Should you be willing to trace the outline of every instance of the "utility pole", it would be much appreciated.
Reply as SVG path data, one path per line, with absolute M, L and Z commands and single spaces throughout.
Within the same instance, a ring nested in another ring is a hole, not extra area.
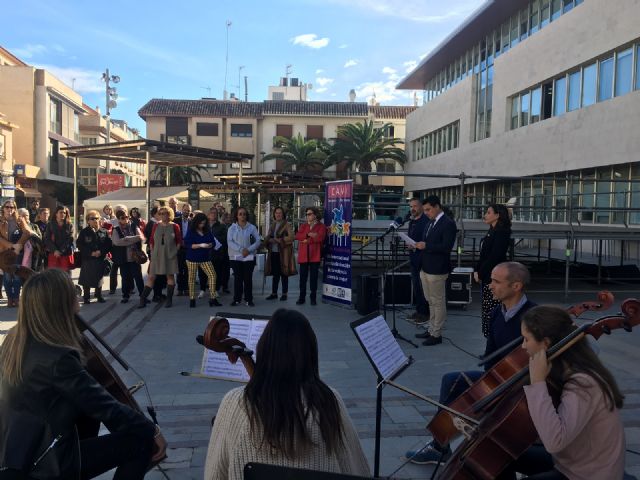
M 224 83 L 223 100 L 227 100 L 228 98 L 227 84 L 228 74 L 228 68 L 229 46 L 229 29 L 232 24 L 231 20 L 226 20 L 226 45 L 225 68 L 225 76 Z
M 108 67 L 102 75 L 102 79 L 105 83 L 105 91 L 106 113 L 105 120 L 106 118 L 106 144 L 111 142 L 110 132 L 111 128 L 111 122 L 110 111 L 118 106 L 116 101 L 118 97 L 116 88 L 110 86 L 110 82 L 116 84 L 120 82 L 120 77 L 116 75 L 110 75 Z M 106 173 L 110 173 L 110 163 L 107 159 L 106 164 Z

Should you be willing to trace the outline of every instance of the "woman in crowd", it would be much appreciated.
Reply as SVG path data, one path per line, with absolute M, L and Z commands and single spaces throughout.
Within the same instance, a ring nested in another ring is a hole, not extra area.
M 18 445 L 22 448 L 0 448 L 0 475 L 9 478 L 93 478 L 115 467 L 115 479 L 137 480 L 143 478 L 150 463 L 157 462 L 165 456 L 166 442 L 157 428 L 142 414 L 116 401 L 85 369 L 81 344 L 81 336 L 75 317 L 79 307 L 73 284 L 68 276 L 59 270 L 51 269 L 33 276 L 24 285 L 24 298 L 19 307 L 16 326 L 9 331 L 0 351 L 0 446 Z M 84 416 L 97 420 L 106 426 L 110 434 L 80 440 L 76 428 L 77 419 Z M 31 442 L 36 442 L 34 452 L 24 447 Z
M 307 278 L 309 278 L 310 290 L 310 301 L 311 305 L 316 305 L 316 299 L 319 267 L 321 259 L 321 254 L 326 235 L 326 229 L 324 225 L 321 221 L 321 212 L 315 207 L 310 207 L 306 209 L 306 217 L 307 223 L 301 225 L 295 237 L 298 241 L 298 258 L 300 277 L 300 294 L 296 304 L 300 305 L 305 303 Z
M 112 222 L 116 217 L 115 218 L 113 207 L 109 204 L 107 204 L 103 207 L 102 212 L 103 212 L 102 217 L 102 221 L 108 223 L 112 223 Z
M 84 303 L 89 305 L 90 301 L 90 292 L 91 288 L 95 288 L 95 297 L 99 303 L 104 303 L 105 301 L 102 295 L 102 288 L 105 266 L 105 257 L 111 248 L 112 242 L 106 229 L 100 227 L 100 213 L 96 210 L 89 210 L 85 216 L 87 227 L 81 230 L 77 239 L 76 243 L 81 255 L 82 259 L 78 283 L 82 286 Z
M 529 475 L 531 479 L 553 480 L 558 479 L 597 480 L 622 479 L 624 474 L 625 448 L 624 431 L 620 416 L 624 398 L 619 389 L 613 376 L 604 366 L 584 337 L 550 363 L 547 358 L 547 350 L 578 328 L 563 308 L 549 306 L 539 306 L 531 309 L 524 315 L 521 326 L 523 341 L 522 347 L 529 354 L 530 385 L 524 387 L 529 412 L 544 448 L 550 455 L 540 448 L 533 447 L 513 465 L 515 470 Z
M 292 310 L 278 309 L 272 316 L 257 345 L 257 364 L 253 375 L 246 386 L 233 389 L 226 394 L 219 407 L 210 440 L 205 467 L 205 480 L 242 480 L 245 463 L 255 462 L 355 475 L 369 475 L 369 468 L 354 427 L 339 395 L 319 378 L 317 340 L 309 321 L 300 313 Z
M 116 214 L 118 224 L 113 228 L 111 238 L 113 244 L 112 249 L 112 258 L 114 265 L 118 267 L 120 271 L 122 282 L 121 288 L 122 292 L 122 298 L 121 303 L 127 303 L 135 285 L 138 290 L 139 295 L 142 295 L 144 290 L 144 283 L 140 264 L 135 260 L 134 255 L 136 251 L 142 252 L 142 243 L 144 240 L 144 236 L 141 231 L 132 224 L 126 211 L 118 210 Z
M 244 293 L 244 298 L 248 306 L 254 306 L 252 290 L 252 277 L 255 264 L 255 254 L 260 247 L 261 241 L 257 228 L 249 222 L 248 211 L 243 207 L 238 207 L 235 212 L 234 218 L 235 222 L 229 227 L 227 235 L 227 240 L 230 263 L 234 274 L 234 299 L 230 306 L 235 306 L 240 304 Z
M 210 230 L 207 217 L 204 213 L 200 212 L 195 214 L 189 226 L 187 234 L 184 239 L 184 245 L 186 249 L 186 262 L 188 270 L 188 285 L 191 309 L 196 306 L 196 274 L 200 269 L 206 273 L 210 292 L 209 306 L 223 306 L 217 299 L 216 280 L 216 274 L 210 259 L 212 250 L 221 248 L 221 244 L 215 238 Z
M 162 207 L 157 210 L 162 220 L 154 224 L 149 240 L 149 244 L 151 249 L 151 258 L 149 274 L 143 291 L 140 300 L 139 308 L 144 308 L 146 304 L 146 298 L 152 291 L 155 279 L 157 275 L 165 275 L 167 280 L 167 296 L 165 304 L 166 309 L 172 307 L 172 300 L 175 288 L 175 274 L 178 273 L 178 259 L 177 261 L 178 248 L 184 243 L 181 235 L 179 226 L 173 222 L 174 216 L 174 212 L 172 208 Z
M 61 206 L 57 206 L 54 212 L 54 217 L 48 224 L 43 239 L 48 255 L 48 268 L 58 268 L 68 273 L 72 267 L 73 257 L 73 242 L 74 232 L 68 208 Z
M 293 250 L 294 234 L 291 225 L 287 222 L 285 212 L 282 207 L 276 207 L 273 212 L 273 222 L 270 227 L 267 237 L 265 240 L 267 247 L 267 257 L 265 267 L 265 276 L 273 275 L 272 284 L 272 293 L 265 299 L 270 300 L 278 299 L 278 285 L 281 279 L 282 285 L 282 292 L 281 301 L 286 301 L 288 292 L 288 277 L 296 274 L 295 263 L 293 256 Z
M 12 200 L 8 200 L 4 202 L 0 219 L 0 248 L 2 251 L 12 249 L 15 253 L 15 267 L 21 264 L 24 251 L 24 246 L 29 240 L 31 233 L 27 222 L 22 218 L 17 216 L 16 203 Z M 7 295 L 8 303 L 8 307 L 17 307 L 19 301 L 21 285 L 22 285 L 21 279 L 15 274 L 15 270 L 7 268 L 3 274 L 3 285 Z
M 28 227 L 30 235 L 29 240 L 26 241 L 23 247 L 22 257 L 20 263 L 22 266 L 30 269 L 37 270 L 34 264 L 38 256 L 38 252 L 36 249 L 36 242 L 42 244 L 40 231 L 38 227 L 30 221 L 30 211 L 25 208 L 19 208 L 17 211 L 18 217 L 20 224 Z
M 42 237 L 44 237 L 44 233 L 46 229 L 48 223 L 50 219 L 50 212 L 49 208 L 40 208 L 38 213 L 38 217 L 35 223 L 38 227 L 40 231 Z
M 142 218 L 138 207 L 134 207 L 129 210 L 130 221 L 133 226 L 137 228 L 142 232 L 144 232 L 146 225 L 146 223 L 143 218 Z
M 495 300 L 489 286 L 491 282 L 491 273 L 494 267 L 500 263 L 505 262 L 511 238 L 511 222 L 507 208 L 499 203 L 489 205 L 483 218 L 484 222 L 489 225 L 489 230 L 481 242 L 479 259 L 475 267 L 474 276 L 475 281 L 481 284 L 482 297 L 481 312 L 482 331 L 484 336 L 488 336 L 489 326 L 493 309 L 501 303 Z

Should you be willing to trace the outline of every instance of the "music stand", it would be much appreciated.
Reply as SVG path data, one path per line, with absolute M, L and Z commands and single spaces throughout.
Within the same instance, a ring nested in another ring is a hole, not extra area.
M 370 480 L 376 477 L 367 477 L 305 469 L 282 466 L 258 463 L 251 462 L 245 465 L 243 472 L 243 476 L 244 480 L 298 480 L 302 479 L 309 480 Z

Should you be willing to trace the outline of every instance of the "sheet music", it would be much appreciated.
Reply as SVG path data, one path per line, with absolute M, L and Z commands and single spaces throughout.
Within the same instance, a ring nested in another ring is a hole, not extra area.
M 415 241 L 408 236 L 408 235 L 403 232 L 398 232 L 398 234 L 399 238 L 405 242 L 408 245 L 412 247 L 415 247 L 416 243 L 416 241 Z
M 379 315 L 373 319 L 358 326 L 354 329 L 357 335 L 375 366 L 378 371 L 385 380 L 390 378 L 404 366 L 409 363 L 408 357 L 404 354 L 395 338 L 393 336 L 383 316 Z
M 201 373 L 207 376 L 226 380 L 242 382 L 248 382 L 249 376 L 240 359 L 235 364 L 231 364 L 226 354 L 213 351 L 205 348 L 204 351 L 201 369 Z M 248 348 L 254 352 L 253 357 L 255 362 L 255 354 L 256 346 L 269 320 L 260 320 L 256 319 L 252 320 L 228 318 L 230 329 L 229 336 L 237 339 L 244 343 Z

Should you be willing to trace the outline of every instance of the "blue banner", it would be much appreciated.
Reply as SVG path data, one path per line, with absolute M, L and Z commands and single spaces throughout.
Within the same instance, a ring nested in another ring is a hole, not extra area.
M 353 180 L 327 182 L 325 186 L 324 221 L 327 230 L 327 246 L 324 259 L 323 278 L 323 300 L 348 306 L 352 306 L 352 274 L 351 251 L 351 240 Z

